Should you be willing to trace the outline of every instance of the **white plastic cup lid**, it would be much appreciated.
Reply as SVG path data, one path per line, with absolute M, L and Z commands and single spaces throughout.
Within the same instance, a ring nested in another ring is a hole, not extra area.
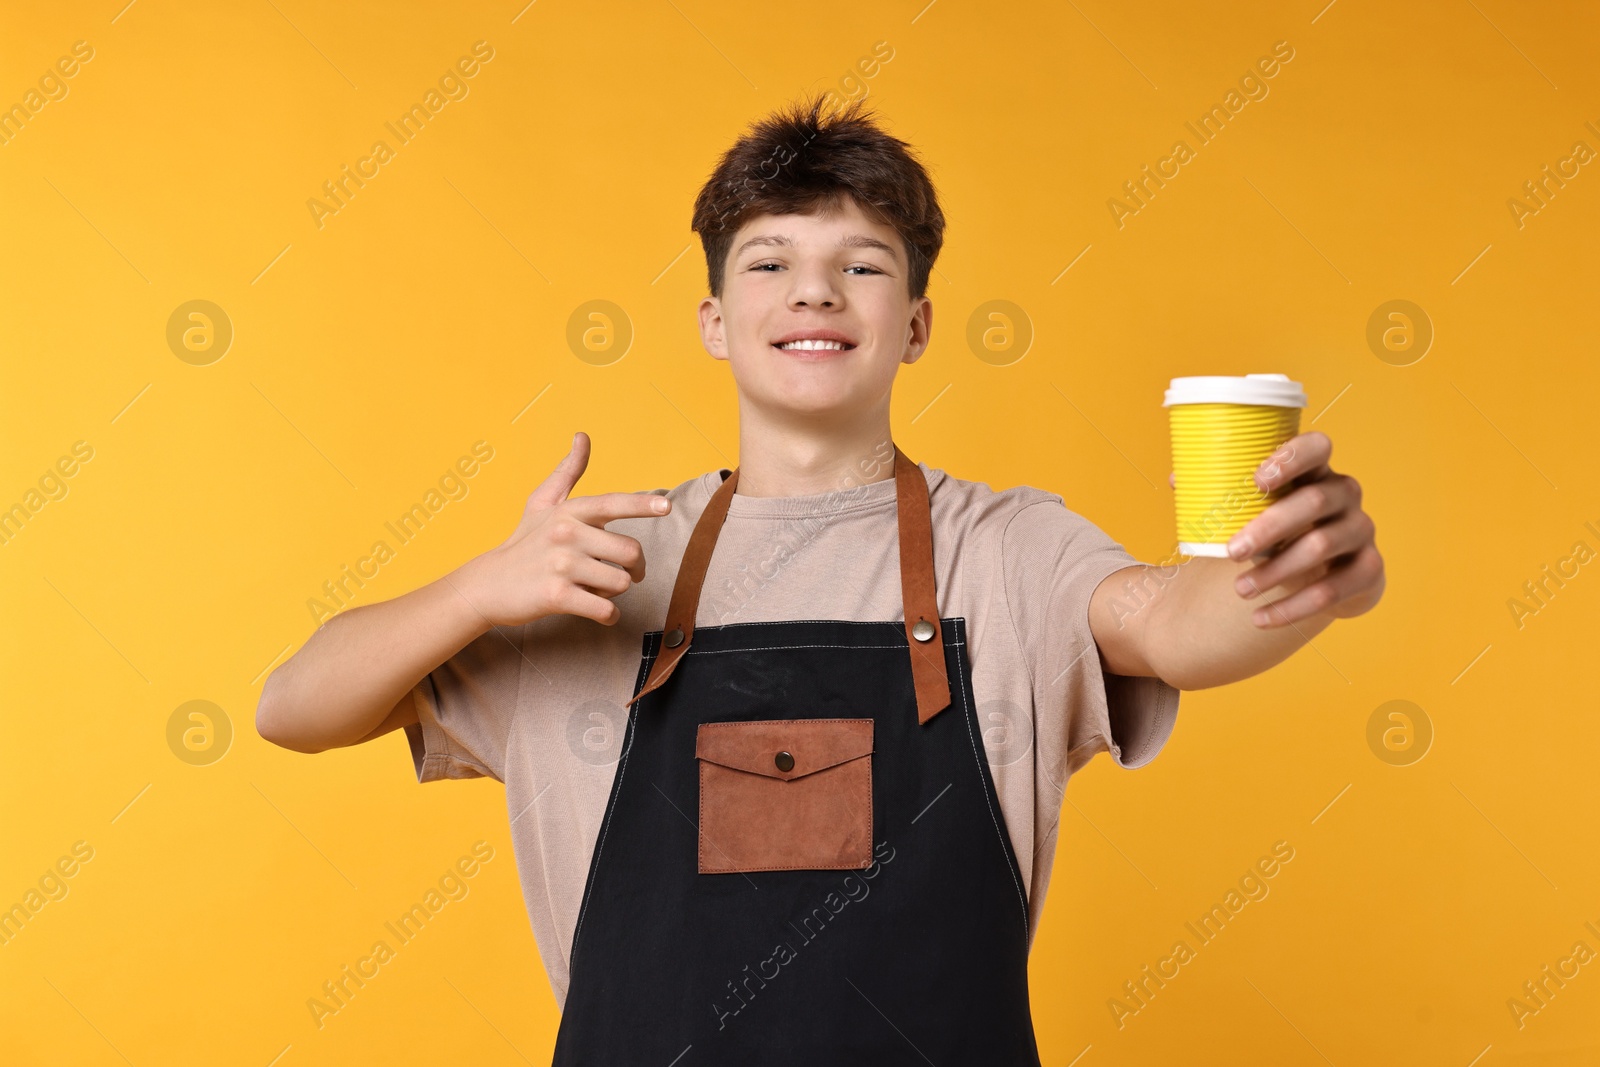
M 1287 375 L 1273 373 L 1238 376 L 1197 376 L 1172 378 L 1162 406 L 1202 403 L 1225 403 L 1302 408 L 1308 405 L 1301 383 L 1290 381 Z

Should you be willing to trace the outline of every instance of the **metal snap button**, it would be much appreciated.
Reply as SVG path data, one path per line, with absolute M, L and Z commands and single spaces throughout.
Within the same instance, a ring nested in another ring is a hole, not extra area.
M 912 626 L 912 635 L 916 640 L 925 642 L 931 639 L 934 635 L 935 629 L 933 624 L 924 619 L 919 621 Z
M 793 769 L 794 761 L 792 754 L 786 751 L 781 751 L 776 754 L 774 759 L 776 767 L 781 771 L 787 772 Z
M 674 628 L 665 635 L 664 643 L 668 648 L 676 647 L 684 641 L 684 634 L 682 630 L 678 628 Z

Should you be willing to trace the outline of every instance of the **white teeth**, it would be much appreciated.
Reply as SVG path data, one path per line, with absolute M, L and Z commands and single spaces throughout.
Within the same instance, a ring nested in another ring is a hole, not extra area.
M 785 350 L 843 350 L 846 346 L 840 342 L 828 340 L 799 340 L 781 344 L 776 347 Z

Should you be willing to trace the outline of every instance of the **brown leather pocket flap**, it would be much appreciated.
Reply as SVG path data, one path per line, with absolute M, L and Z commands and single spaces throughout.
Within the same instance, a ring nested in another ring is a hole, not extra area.
M 701 724 L 696 731 L 696 758 L 738 770 L 784 780 L 791 780 L 870 754 L 873 750 L 873 718 L 794 720 L 755 720 Z M 794 763 L 787 772 L 779 767 L 778 755 L 787 752 Z

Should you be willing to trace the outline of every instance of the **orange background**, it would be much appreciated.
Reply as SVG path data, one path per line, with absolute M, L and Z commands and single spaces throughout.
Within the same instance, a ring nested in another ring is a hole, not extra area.
M 522 906 L 501 787 L 487 780 L 417 787 L 403 735 L 311 758 L 263 743 L 252 724 L 263 678 L 314 630 L 307 604 L 480 439 L 495 457 L 363 590 L 364 603 L 412 590 L 499 542 L 578 428 L 595 441 L 580 493 L 667 486 L 738 459 L 733 385 L 693 327 L 705 266 L 687 223 L 698 184 L 745 123 L 811 88 L 863 93 L 930 164 L 951 223 L 933 284 L 935 342 L 895 390 L 895 437 L 910 456 L 969 479 L 1052 489 L 1145 561 L 1165 559 L 1175 543 L 1162 389 L 1173 375 L 1287 372 L 1312 398 L 1302 423 L 1335 439 L 1334 466 L 1360 478 L 1389 568 L 1386 599 L 1262 677 L 1186 696 L 1170 747 L 1136 774 L 1097 759 L 1070 785 L 1051 895 L 1031 961 L 1036 1028 L 1046 1063 L 1579 1064 L 1600 1058 L 1600 967 L 1591 960 L 1520 1027 L 1506 1003 L 1582 942 L 1599 952 L 1600 861 L 1593 847 L 1597 705 L 1578 671 L 1593 656 L 1600 516 L 1591 427 L 1599 176 L 1592 162 L 1520 221 L 1506 203 L 1581 142 L 1600 150 L 1595 7 L 1578 3 L 1278 4 L 819 4 L 795 11 L 701 2 L 316 6 L 297 0 L 185 6 L 111 3 L 16 8 L 0 41 L 0 105 L 20 102 L 79 40 L 94 50 L 0 149 L 0 290 L 6 295 L 0 506 L 22 503 L 77 441 L 93 450 L 0 548 L 6 626 L 0 907 L 22 900 L 60 857 L 75 872 L 0 951 L 0 1062 L 147 1064 L 547 1063 L 558 1019 Z M 480 839 L 495 852 L 434 923 L 319 1030 L 305 1003 Z M 1270 886 L 1120 1029 L 1107 1005 L 1279 840 L 1295 849 Z M 306 205 L 480 39 L 495 56 L 320 229 Z M 1282 40 L 1294 59 L 1120 229 L 1106 204 Z M 234 333 L 228 350 L 175 355 L 167 323 L 191 299 L 221 307 Z M 568 318 L 592 299 L 615 303 L 633 336 L 626 353 L 573 351 Z M 1412 301 L 1434 336 L 1425 353 L 1368 345 L 1368 319 L 1389 300 Z M 184 762 L 168 722 L 190 700 L 215 704 L 208 764 Z M 1408 700 L 1425 755 L 1369 741 L 1369 720 L 1389 700 Z M 1027 351 L 968 344 L 974 311 L 1007 300 Z M 1574 576 L 1519 626 L 1507 603 L 1584 542 Z M 881 41 L 894 53 L 867 78 L 850 73 Z

